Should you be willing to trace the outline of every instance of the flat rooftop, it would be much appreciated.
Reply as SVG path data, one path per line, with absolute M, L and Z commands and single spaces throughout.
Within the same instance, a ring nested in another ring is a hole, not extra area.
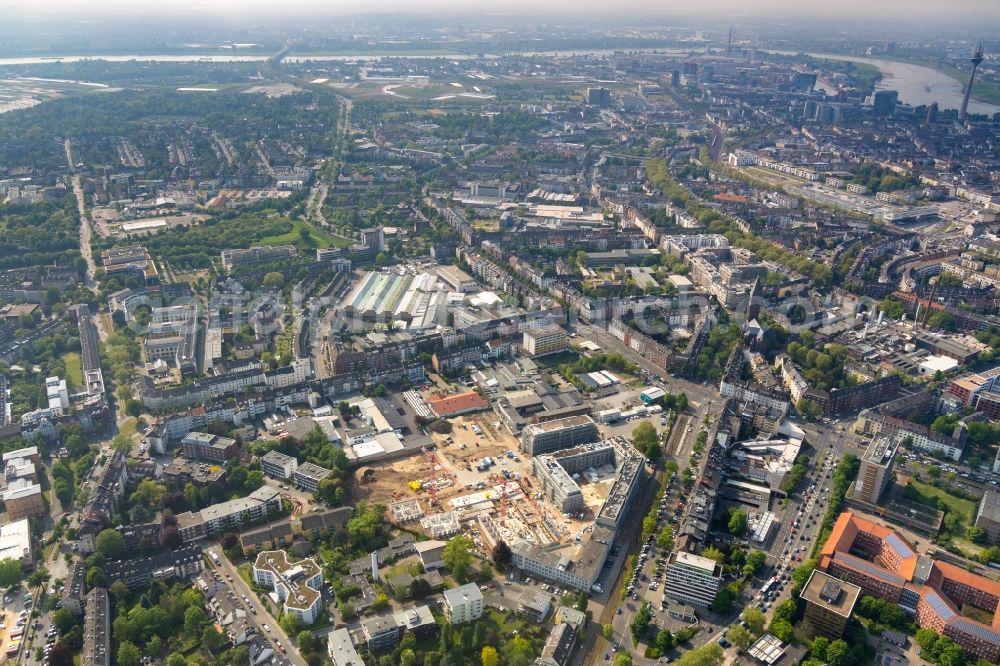
M 692 568 L 699 569 L 707 573 L 717 574 L 720 566 L 715 560 L 688 552 L 684 551 L 678 551 L 671 556 L 671 564 L 678 564 Z
M 577 415 L 540 423 L 527 425 L 526 430 L 537 432 L 547 432 L 577 426 L 581 426 L 594 423 L 592 419 L 586 415 Z
M 815 569 L 807 583 L 800 594 L 800 598 L 824 608 L 828 611 L 846 618 L 850 617 L 854 607 L 861 593 L 861 588 L 855 585 L 828 575 Z

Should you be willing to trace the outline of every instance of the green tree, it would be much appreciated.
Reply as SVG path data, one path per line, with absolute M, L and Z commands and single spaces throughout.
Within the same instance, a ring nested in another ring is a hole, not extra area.
M 818 636 L 813 639 L 809 654 L 811 658 L 816 659 L 822 662 L 826 662 L 827 649 L 830 644 L 830 640 L 824 636 Z
M 125 543 L 122 535 L 114 529 L 109 528 L 100 532 L 97 536 L 95 542 L 95 546 L 96 552 L 100 553 L 106 560 L 116 560 L 121 558 L 125 553 Z
M 794 589 L 802 590 L 817 565 L 817 561 L 812 557 L 804 562 L 792 572 L 791 577 Z
M 982 528 L 973 526 L 966 529 L 966 537 L 974 543 L 982 545 L 986 543 L 987 539 L 987 532 Z
M 831 666 L 848 666 L 854 663 L 850 648 L 844 640 L 840 639 L 830 642 L 826 649 L 826 662 Z
M 757 550 L 752 550 L 746 557 L 743 570 L 744 576 L 751 576 L 762 569 L 766 562 L 766 555 L 763 551 Z
M 613 666 L 633 666 L 633 661 L 631 657 L 627 652 L 623 651 L 618 651 L 615 655 Z
M 185 666 L 186 663 L 184 657 L 179 653 L 174 652 L 170 654 L 165 665 L 170 666 Z
M 793 634 L 792 624 L 788 620 L 780 619 L 772 622 L 770 628 L 770 632 L 781 641 L 788 642 L 792 640 Z
M 53 613 L 52 620 L 60 636 L 64 635 L 69 632 L 72 628 L 78 624 L 76 616 L 68 608 L 59 608 Z
M 121 433 L 120 433 L 112 439 L 111 446 L 113 450 L 120 452 L 127 456 L 131 453 L 133 446 L 131 438 Z
M 516 636 L 505 644 L 504 649 L 504 653 L 506 657 L 507 666 L 530 666 L 533 662 L 535 658 L 534 650 L 529 642 L 524 638 L 520 636 Z
M 731 609 L 737 598 L 731 586 L 728 585 L 719 589 L 711 605 L 711 609 L 718 613 L 724 613 Z
M 675 663 L 678 666 L 717 666 L 722 663 L 724 655 L 723 649 L 716 642 L 712 642 L 684 653 Z
M 472 550 L 474 546 L 468 538 L 462 535 L 457 535 L 449 540 L 442 553 L 442 561 L 449 570 L 456 578 L 460 583 L 465 583 L 468 578 L 468 572 L 473 560 Z
M 743 611 L 742 618 L 747 624 L 750 631 L 757 636 L 763 632 L 766 621 L 764 614 L 757 608 L 750 607 Z
M 301 622 L 298 616 L 291 613 L 283 613 L 279 619 L 279 623 L 282 629 L 289 635 L 295 635 L 301 627 Z
M 657 460 L 661 453 L 658 434 L 655 427 L 648 421 L 643 421 L 633 429 L 632 436 L 632 443 L 638 451 L 651 460 Z
M 725 556 L 723 552 L 714 546 L 710 546 L 703 549 L 701 555 L 705 557 L 713 560 L 720 564 L 725 563 Z
M 613 633 L 614 629 L 612 624 L 607 623 L 602 625 L 602 634 L 606 639 L 611 640 Z
M 307 630 L 302 630 L 297 634 L 296 639 L 299 648 L 305 652 L 309 652 L 315 649 L 317 645 L 317 639 L 311 631 Z
M 126 603 L 130 597 L 130 592 L 123 581 L 115 581 L 109 589 L 109 593 L 112 596 L 116 603 Z
M 822 407 L 814 400 L 806 398 L 800 398 L 796 405 L 797 411 L 805 418 L 809 420 L 816 420 L 822 415 Z
M 87 588 L 100 587 L 104 587 L 108 584 L 103 569 L 99 566 L 90 566 L 85 577 L 85 581 Z
M 191 606 L 186 609 L 184 613 L 184 634 L 191 636 L 195 636 L 200 634 L 208 620 L 207 614 L 201 607 L 195 606 Z
M 43 569 L 36 569 L 28 578 L 28 587 L 38 587 L 48 582 L 52 577 L 48 569 L 41 568 Z
M 728 527 L 730 533 L 736 536 L 740 536 L 744 534 L 748 528 L 748 516 L 746 512 L 741 509 L 734 508 L 730 512 Z
M 279 289 L 284 286 L 284 276 L 279 272 L 268 272 L 263 279 L 263 285 L 268 288 Z
M 742 649 L 746 649 L 749 645 L 751 641 L 751 634 L 747 629 L 738 624 L 734 624 L 726 631 L 726 637 L 728 641 Z
M 166 490 L 165 486 L 149 479 L 142 479 L 128 500 L 133 508 L 140 507 L 144 510 L 143 513 L 149 518 L 153 516 L 157 510 L 161 507 Z
M 930 316 L 927 320 L 927 326 L 932 329 L 939 329 L 949 331 L 955 330 L 955 321 L 953 315 L 946 312 L 940 311 L 932 314 Z
M 23 573 L 22 566 L 18 561 L 11 558 L 5 558 L 0 561 L 0 587 L 10 587 L 18 583 L 22 580 Z
M 652 618 L 649 602 L 644 601 L 640 607 L 639 611 L 634 616 L 629 626 L 633 638 L 633 642 L 637 642 L 642 639 L 649 629 Z
M 666 525 L 657 536 L 656 541 L 658 547 L 666 551 L 672 550 L 673 540 L 673 532 L 670 526 Z
M 117 654 L 117 662 L 118 666 L 138 666 L 142 656 L 140 649 L 133 643 L 127 640 L 121 642 Z
M 206 626 L 202 634 L 201 645 L 210 651 L 214 651 L 218 649 L 223 645 L 225 640 L 222 634 L 214 628 L 211 624 Z

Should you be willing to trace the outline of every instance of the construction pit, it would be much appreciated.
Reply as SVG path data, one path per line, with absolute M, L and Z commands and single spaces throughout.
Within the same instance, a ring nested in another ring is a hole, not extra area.
M 597 514 L 611 487 L 616 472 L 612 465 L 573 476 L 583 494 L 584 508 L 580 514 L 566 515 L 542 496 L 540 484 L 533 474 L 531 456 L 519 451 L 519 441 L 491 417 L 491 411 L 452 419 L 452 433 L 432 435 L 438 449 L 387 463 L 378 463 L 361 468 L 355 476 L 354 496 L 370 503 L 385 503 L 389 509 L 387 516 L 394 523 L 412 528 L 420 528 L 433 538 L 447 539 L 458 530 L 468 534 L 485 550 L 490 547 L 482 532 L 480 519 L 489 521 L 502 539 L 509 543 L 527 541 L 537 545 L 586 541 Z M 482 464 L 488 457 L 492 463 L 487 468 Z

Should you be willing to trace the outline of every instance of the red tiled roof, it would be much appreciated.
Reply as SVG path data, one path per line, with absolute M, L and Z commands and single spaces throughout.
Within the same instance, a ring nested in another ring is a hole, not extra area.
M 720 193 L 715 195 L 714 199 L 721 202 L 738 203 L 747 203 L 748 201 L 747 197 L 726 192 L 728 193 Z
M 440 417 L 445 417 L 449 415 L 480 409 L 485 409 L 489 406 L 487 401 L 474 391 L 468 391 L 468 392 L 440 397 L 435 397 L 427 400 L 429 407 Z

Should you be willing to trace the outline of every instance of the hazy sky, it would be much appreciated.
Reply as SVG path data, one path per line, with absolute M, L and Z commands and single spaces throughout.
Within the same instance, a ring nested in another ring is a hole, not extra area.
M 907 22 L 924 17 L 956 17 L 961 15 L 1000 18 L 1000 0 L 839 0 L 832 2 L 805 0 L 548 0 L 541 2 L 535 0 L 280 0 L 138 0 L 8 0 L 0 0 L 0 15 L 5 11 L 39 13 L 97 14 L 108 10 L 129 15 L 159 13 L 169 10 L 205 13 L 234 12 L 244 14 L 312 11 L 318 13 L 364 13 L 382 11 L 436 12 L 455 11 L 465 13 L 476 10 L 502 14 L 527 14 L 567 12 L 567 19 L 580 14 L 644 12 L 659 14 L 686 14 L 725 19 L 719 12 L 734 16 L 788 15 L 793 16 L 823 15 L 855 20 L 874 15 L 896 17 Z

